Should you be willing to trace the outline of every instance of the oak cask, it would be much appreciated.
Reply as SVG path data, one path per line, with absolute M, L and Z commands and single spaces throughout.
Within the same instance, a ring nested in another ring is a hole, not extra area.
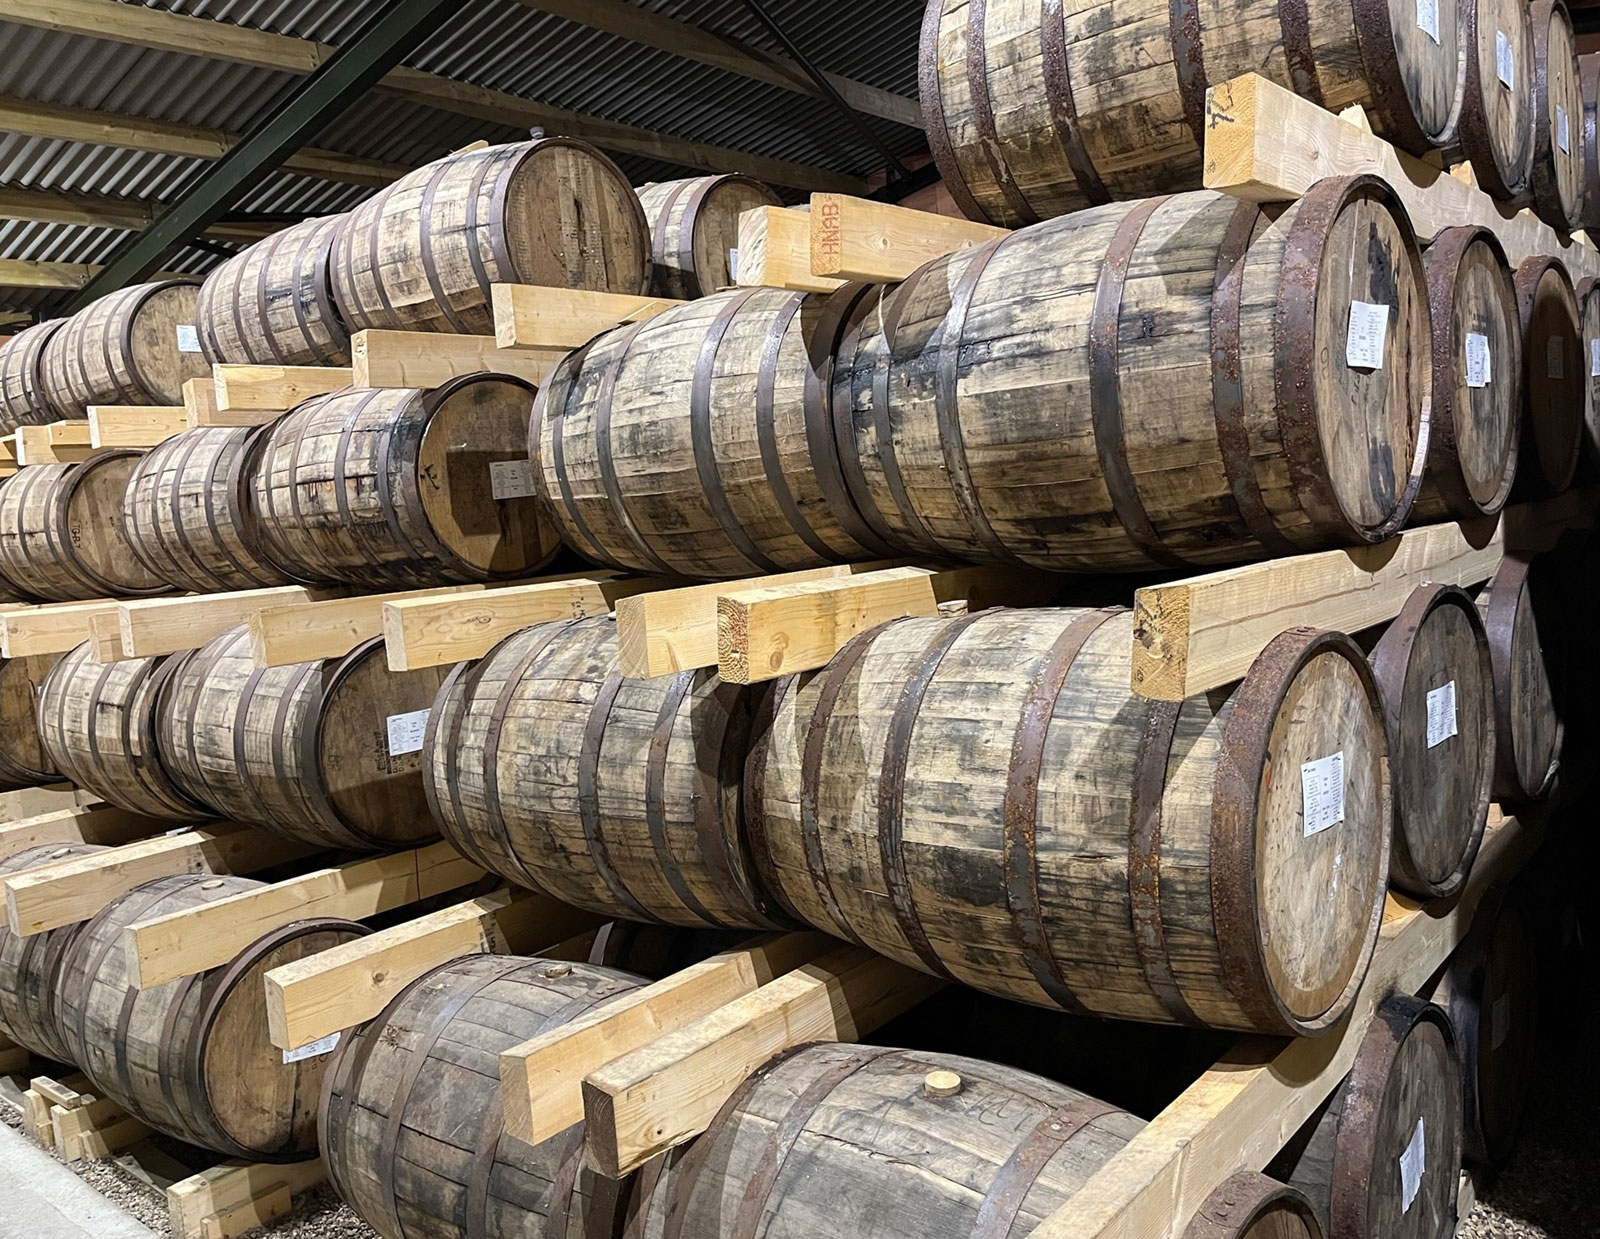
M 652 272 L 651 291 L 654 296 L 688 300 L 703 297 L 737 282 L 739 216 L 743 211 L 782 203 L 774 190 L 752 178 L 734 173 L 647 184 L 635 189 L 650 228 Z
M 187 280 L 170 280 L 131 286 L 106 294 L 72 316 L 61 329 L 50 336 L 44 350 L 44 379 L 48 403 L 64 416 L 82 419 L 91 405 L 182 405 L 183 383 L 190 378 L 210 377 L 210 367 L 201 351 L 194 325 L 198 283 Z
M 1496 751 L 1493 793 L 1497 800 L 1523 804 L 1543 798 L 1553 786 L 1560 764 L 1569 662 L 1567 631 L 1560 618 L 1559 600 L 1545 560 L 1507 553 L 1496 574 L 1478 596 L 1477 603 L 1489 642 L 1494 682 Z
M 1462 105 L 1457 135 L 1462 157 L 1471 163 L 1476 180 L 1485 191 L 1502 200 L 1518 199 L 1527 193 L 1532 173 L 1535 149 L 1534 48 L 1533 29 L 1527 0 L 1460 0 L 1462 54 L 1464 69 Z
M 59 970 L 66 953 L 83 927 L 80 921 L 26 937 L 15 933 L 0 919 L 0 1034 L 53 1062 L 70 1063 L 70 1051 L 58 1026 L 55 1005 Z M 0 861 L 0 874 L 11 874 L 107 850 L 101 845 L 79 843 L 46 845 L 25 849 Z
M 59 658 L 55 653 L 0 660 L 0 789 L 32 787 L 58 780 L 61 774 L 42 741 L 38 718 L 39 705 L 45 679 Z
M 1589 382 L 1583 356 L 1578 301 L 1564 262 L 1552 256 L 1532 256 L 1519 264 L 1514 275 L 1523 338 L 1524 396 L 1525 402 L 1515 497 L 1519 500 L 1551 497 L 1570 488 L 1577 470 L 1586 436 L 1585 395 Z
M 1239 1171 L 1215 1189 L 1190 1221 L 1181 1239 L 1323 1239 L 1324 1231 L 1310 1202 L 1296 1189 L 1252 1171 Z
M 1563 0 L 1534 0 L 1527 6 L 1533 34 L 1534 156 L 1530 181 L 1534 210 L 1551 226 L 1564 231 L 1580 226 L 1586 173 L 1584 165 L 1583 102 L 1575 37 L 1570 16 Z
M 49 401 L 43 371 L 44 350 L 49 338 L 67 324 L 65 318 L 41 322 L 25 328 L 0 344 L 0 432 L 9 434 L 22 424 L 42 424 L 77 415 L 73 408 L 57 409 Z

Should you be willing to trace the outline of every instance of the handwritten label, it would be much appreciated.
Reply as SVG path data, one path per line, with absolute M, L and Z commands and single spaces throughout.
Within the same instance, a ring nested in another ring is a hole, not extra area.
M 1402 1191 L 1402 1213 L 1408 1213 L 1419 1192 L 1422 1178 L 1426 1168 L 1424 1120 L 1419 1117 L 1415 1130 L 1399 1160 Z
M 1345 815 L 1343 765 L 1343 752 L 1339 751 L 1323 759 L 1304 763 L 1301 767 L 1304 821 L 1304 838 L 1321 832 L 1342 821 Z
M 1423 31 L 1437 44 L 1441 43 L 1439 28 L 1439 9 L 1438 0 L 1416 0 L 1416 25 Z
M 1426 696 L 1426 731 L 1427 745 L 1430 749 L 1458 734 L 1456 703 L 1456 682 L 1452 680 L 1439 688 L 1429 691 Z
M 1558 380 L 1564 378 L 1564 352 L 1561 338 L 1552 336 L 1547 341 L 1547 360 L 1546 369 L 1548 378 Z
M 1390 306 L 1352 300 L 1350 307 L 1347 340 L 1347 365 L 1351 367 L 1377 370 L 1383 368 L 1386 335 L 1390 311 Z
M 430 709 L 424 709 L 387 717 L 388 750 L 391 757 L 419 751 L 423 748 L 425 731 Z
M 1509 90 L 1514 89 L 1515 71 L 1514 56 L 1510 41 L 1505 31 L 1496 29 L 1496 76 L 1503 86 Z
M 1504 1043 L 1509 1033 L 1511 1018 L 1510 1002 L 1511 996 L 1509 991 L 1501 994 L 1494 1000 L 1491 1009 L 1491 1051 L 1497 1051 Z
M 1590 339 L 1590 371 L 1591 377 L 1600 377 L 1600 338 Z
M 730 283 L 736 283 L 738 279 L 738 270 L 739 250 L 731 247 L 728 251 L 728 266 Z
M 1492 364 L 1488 337 L 1484 334 L 1468 332 L 1466 336 L 1466 380 L 1469 387 L 1479 389 L 1486 387 L 1491 382 Z
M 1556 104 L 1557 134 L 1557 143 L 1562 153 L 1570 153 L 1570 135 L 1568 115 L 1566 111 L 1561 105 Z
M 284 1065 L 328 1054 L 336 1048 L 342 1036 L 341 1032 L 337 1031 L 297 1049 L 283 1051 L 282 1058 Z
M 177 324 L 175 328 L 178 351 L 185 353 L 200 353 L 202 350 L 200 345 L 196 326 L 192 324 Z
M 531 459 L 490 462 L 490 468 L 492 498 L 497 501 L 534 495 L 536 489 L 533 463 Z

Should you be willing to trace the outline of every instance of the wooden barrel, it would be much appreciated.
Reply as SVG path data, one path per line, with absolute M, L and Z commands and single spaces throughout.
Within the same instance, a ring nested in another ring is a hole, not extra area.
M 1388 868 L 1391 805 L 1387 749 L 1375 685 L 1360 649 L 1343 635 L 1296 628 L 1269 644 L 1239 687 L 1175 703 L 1146 700 L 1131 693 L 1132 614 L 1062 608 L 895 621 L 859 635 L 819 674 L 778 680 L 767 698 L 745 780 L 747 833 L 767 889 L 801 920 L 920 969 L 1006 998 L 1116 1018 L 1305 1035 L 1337 1023 L 1363 978 L 1380 919 Z M 1301 778 L 1266 778 L 1267 769 L 1301 772 Z
M 299 840 L 336 848 L 391 850 L 427 841 L 439 833 L 422 793 L 422 728 L 447 667 L 392 673 L 387 666 L 382 637 L 363 642 L 343 658 L 261 669 L 254 666 L 248 627 L 242 625 L 211 640 L 181 661 L 161 695 L 155 724 L 158 750 L 179 787 L 223 817 Z
M 1135 1116 L 1052 1080 L 974 1058 L 886 1047 L 828 1043 L 799 1046 L 765 1063 L 740 1085 L 693 1147 L 647 1164 L 638 1177 L 637 1219 L 628 1239 L 713 1239 L 755 1233 L 770 1239 L 812 1239 L 820 1235 L 872 1235 L 876 1239 L 1025 1235 L 1070 1202 L 1086 1180 L 1117 1153 L 1146 1125 Z
M 1462 58 L 1464 66 L 1462 101 L 1457 137 L 1462 157 L 1471 163 L 1475 177 L 1485 191 L 1501 199 L 1518 199 L 1528 191 L 1534 160 L 1534 89 L 1535 63 L 1533 33 L 1527 0 L 1460 0 Z
M 855 505 L 883 540 L 916 554 L 1094 571 L 1211 565 L 1384 539 L 1403 526 L 1422 481 L 1431 391 L 1429 312 L 1422 265 L 1403 209 L 1380 181 L 1360 178 L 1324 180 L 1272 221 L 1256 205 L 1207 191 L 1083 211 L 929 262 L 906 280 L 842 344 L 835 373 L 837 435 Z
M 350 388 L 308 400 L 272 424 L 245 468 L 266 558 L 300 580 L 350 583 L 378 590 L 525 576 L 550 560 L 560 548 L 556 533 L 541 516 L 528 453 L 528 417 L 534 388 L 515 377 L 481 374 L 458 378 L 434 390 Z
M 1576 472 L 1585 440 L 1585 391 L 1588 381 L 1583 363 L 1578 304 L 1571 280 L 1561 259 L 1536 255 L 1525 260 L 1516 268 L 1515 279 L 1523 341 L 1525 400 L 1516 491 L 1518 501 L 1553 496 L 1569 488 Z
M 48 402 L 43 371 L 43 358 L 45 347 L 51 337 L 66 324 L 66 319 L 55 319 L 29 326 L 0 344 L 0 432 L 9 434 L 22 424 L 42 424 L 75 414 L 72 409 L 58 410 Z
M 248 427 L 193 428 L 167 438 L 144 454 L 133 470 L 123 498 L 123 526 L 134 553 L 149 571 L 176 588 L 202 593 L 267 587 L 287 583 L 290 577 L 267 562 L 262 552 L 259 520 L 250 502 L 249 481 L 245 468 L 250 442 L 266 432 Z
M 44 376 L 49 403 L 66 415 L 83 419 L 90 405 L 182 405 L 185 380 L 210 376 L 210 366 L 201 352 L 194 325 L 198 282 L 173 280 L 130 286 L 101 297 L 70 318 L 63 329 L 50 336 L 44 351 Z
M 310 917 L 264 935 L 225 966 L 141 991 L 127 970 L 122 933 L 133 924 L 260 888 L 262 883 L 243 878 L 200 873 L 166 876 L 140 885 L 112 902 L 83 927 L 61 964 L 57 994 L 57 1018 L 73 1059 L 94 1084 L 94 1090 L 161 1132 L 231 1157 L 269 1163 L 301 1160 L 317 1154 L 315 1105 L 328 1059 L 325 1053 L 292 1061 L 270 1041 L 264 1011 L 264 973 L 370 932 L 361 924 L 324 917 Z
M 83 926 L 75 923 L 26 937 L 12 932 L 7 924 L 0 920 L 0 1033 L 36 1054 L 57 1062 L 70 1063 L 70 1052 L 55 1018 L 55 997 L 62 960 Z M 80 843 L 37 846 L 16 853 L 0 861 L 0 875 L 13 873 L 106 850 L 100 845 Z
M 1486 896 L 1475 914 L 1471 931 L 1452 955 L 1430 996 L 1449 1013 L 1460 1042 L 1465 1121 L 1465 1154 L 1469 1163 L 1490 1168 L 1504 1165 L 1511 1155 L 1531 1081 L 1536 1051 L 1538 953 L 1531 929 L 1513 901 L 1499 888 Z
M 1453 586 L 1426 585 L 1416 588 L 1371 651 L 1371 667 L 1380 692 L 1388 734 L 1395 807 L 1389 884 L 1420 898 L 1444 898 L 1459 892 L 1470 873 L 1486 824 L 1494 772 L 1496 740 L 1493 676 L 1489 643 L 1472 598 Z
M 1580 346 L 1579 364 L 1584 380 L 1584 453 L 1591 469 L 1600 468 L 1600 280 L 1591 277 L 1581 281 L 1575 289 L 1579 310 Z
M 651 291 L 654 296 L 682 299 L 701 298 L 737 282 L 739 216 L 742 212 L 763 206 L 781 206 L 781 200 L 770 187 L 745 175 L 725 174 L 646 184 L 636 190 L 650 230 L 652 272 Z
M 1457 123 L 1461 80 L 1456 5 L 1385 0 L 1349 5 L 1278 4 L 1260 0 L 1225 5 L 1189 0 L 1135 0 L 1119 7 L 1114 22 L 1092 6 L 1041 5 L 1035 0 L 928 0 L 920 53 L 920 90 L 929 145 L 956 204 L 970 217 L 1014 228 L 1109 201 L 1201 187 L 1207 88 L 1254 71 L 1333 111 L 1360 103 L 1374 128 L 1418 156 L 1451 141 Z
M 1534 210 L 1550 225 L 1564 231 L 1581 225 L 1585 179 L 1583 120 L 1584 106 L 1575 37 L 1566 5 L 1560 0 L 1535 0 L 1527 6 L 1533 34 L 1534 156 L 1530 181 Z
M 200 343 L 208 362 L 268 365 L 349 366 L 350 338 L 333 304 L 330 265 L 334 242 L 346 219 L 342 214 L 305 220 L 253 244 L 210 272 L 200 290 L 194 316 Z
M 677 925 L 768 928 L 777 924 L 749 869 L 740 812 L 740 776 L 749 745 L 753 691 L 721 681 L 713 667 L 647 679 L 624 679 L 619 671 L 616 621 L 605 616 L 528 627 L 503 641 L 478 662 L 461 664 L 451 671 L 430 715 L 425 743 L 427 796 L 444 834 L 464 855 L 510 881 L 608 915 Z
M 1539 561 L 1507 553 L 1497 573 L 1476 599 L 1489 642 L 1494 683 L 1496 754 L 1493 792 L 1495 799 L 1515 803 L 1540 799 L 1549 792 L 1558 771 L 1562 741 L 1567 657 L 1553 583 L 1544 577 Z
M 31 787 L 57 780 L 61 774 L 43 743 L 38 722 L 39 701 L 47 675 L 58 660 L 57 654 L 0 659 L 0 788 Z
M 187 796 L 167 771 L 156 746 L 156 714 L 158 697 L 183 656 L 145 658 L 99 663 L 87 642 L 61 656 L 45 677 L 38 701 L 38 728 L 46 756 L 67 779 L 116 806 L 149 817 L 192 823 L 213 816 L 209 809 Z
M 533 1147 L 505 1136 L 498 1054 L 643 984 L 630 974 L 583 964 L 481 954 L 465 956 L 428 972 L 401 992 L 376 1019 L 353 1030 L 334 1054 L 323 1088 L 318 1115 L 322 1150 L 330 1179 L 343 1199 L 381 1234 L 412 1239 L 458 1239 L 464 1235 L 577 1239 L 618 1234 L 628 1191 L 628 1184 L 605 1179 L 585 1165 L 582 1123 Z
M 1522 408 L 1522 337 L 1516 292 L 1503 250 L 1491 231 L 1473 226 L 1460 226 L 1442 230 L 1424 253 L 1432 327 L 1432 397 L 1425 481 L 1412 515 L 1419 522 L 1453 518 L 1467 520 L 1500 511 L 1510 495 L 1518 464 Z
M 129 449 L 102 449 L 78 464 L 27 465 L 0 484 L 0 573 L 33 596 L 54 601 L 92 600 L 107 597 L 137 597 L 169 592 L 173 586 L 149 570 L 132 549 L 124 522 L 124 494 L 142 453 Z
M 483 147 L 453 153 L 405 176 L 352 211 L 336 240 L 331 261 L 334 301 L 351 332 L 373 327 L 494 335 L 489 286 L 498 283 L 542 285 L 638 295 L 647 292 L 650 272 L 649 228 L 626 176 L 599 150 L 570 138 L 550 138 L 515 144 Z
M 1600 112 L 1600 51 L 1579 56 L 1579 79 L 1583 105 L 1582 143 L 1583 149 L 1583 178 L 1581 227 L 1592 230 L 1600 227 Z
M 1252 1171 L 1239 1171 L 1211 1193 L 1184 1231 L 1183 1239 L 1323 1239 L 1323 1229 L 1310 1202 L 1298 1190 Z
M 854 511 L 840 468 L 831 415 L 833 352 L 842 334 L 870 303 L 873 290 L 854 285 L 829 296 L 758 287 L 717 294 L 603 335 L 560 361 L 535 400 L 530 434 L 546 497 L 565 541 L 588 559 L 641 571 L 700 578 L 738 577 L 869 558 L 889 550 Z
M 1343 1239 L 1451 1239 L 1455 1234 L 1463 1133 L 1459 1059 L 1450 1019 L 1441 1009 L 1413 996 L 1394 995 L 1383 1002 L 1363 1037 L 1349 1075 L 1325 1108 L 1311 1119 L 1270 1168 L 1306 1194 L 1323 1220 L 1328 1234 Z

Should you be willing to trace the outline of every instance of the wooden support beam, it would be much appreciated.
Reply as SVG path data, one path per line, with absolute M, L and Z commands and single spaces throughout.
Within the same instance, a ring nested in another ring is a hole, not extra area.
M 92 615 L 88 622 L 89 635 L 87 640 L 93 660 L 103 663 L 120 661 L 127 657 L 123 652 L 122 635 L 117 615 L 113 610 Z
M 673 583 L 660 578 L 623 577 L 605 571 L 588 575 L 487 590 L 474 594 L 385 603 L 383 610 L 383 627 L 390 670 L 405 671 L 481 657 L 502 638 L 531 625 L 547 621 L 608 613 L 620 598 Z
M 171 828 L 171 823 L 141 816 L 111 805 L 95 804 L 58 810 L 0 826 L 0 861 L 33 847 L 85 843 L 115 846 L 146 838 Z
M 701 1018 L 837 948 L 838 941 L 818 932 L 766 935 L 743 947 L 725 951 L 607 1003 L 500 1054 L 500 1066 L 505 1131 L 517 1139 L 536 1145 L 584 1119 L 582 1081 L 592 1072 Z
M 383 635 L 383 609 L 387 603 L 481 592 L 489 587 L 479 583 L 456 586 L 311 601 L 301 605 L 263 606 L 249 616 L 254 661 L 258 667 L 278 666 L 344 656 L 363 641 Z
M 764 206 L 744 211 L 739 215 L 736 281 L 740 286 L 768 286 L 808 292 L 830 292 L 844 285 L 841 279 L 815 276 L 811 270 L 810 213 L 799 209 Z
M 149 1136 L 152 1130 L 140 1120 L 128 1114 L 109 1099 L 83 1094 L 83 1101 L 74 1107 L 52 1106 L 51 1113 L 54 1146 L 66 1161 L 103 1160 Z
M 9 258 L 0 258 L 0 287 L 74 290 L 82 287 L 102 269 L 99 265 Z M 182 273 L 160 272 L 152 276 L 152 280 L 182 278 Z M 4 317 L 0 315 L 0 327 L 4 326 Z
M 459 957 L 475 953 L 534 954 L 581 933 L 597 929 L 607 918 L 574 908 L 543 894 L 501 889 L 273 969 L 265 975 L 268 1026 L 272 1043 L 288 1051 L 374 1018 L 404 988 L 426 972 Z
M 88 406 L 89 442 L 95 448 L 150 448 L 187 428 L 186 409 L 180 406 Z
M 150 657 L 195 648 L 218 635 L 245 623 L 263 607 L 302 608 L 342 592 L 336 588 L 323 589 L 300 586 L 280 586 L 213 594 L 122 602 L 115 606 L 122 658 Z
M 141 199 L 108 197 L 59 191 L 16 187 L 0 187 L 0 218 L 74 226 L 116 229 L 126 231 L 141 231 L 150 226 L 165 208 L 165 204 Z M 285 225 L 240 222 L 214 224 L 205 229 L 205 235 L 218 239 L 256 242 Z M 9 21 L 12 13 L 7 9 L 5 16 Z
M 128 844 L 107 851 L 0 876 L 12 932 L 26 936 L 91 918 L 112 900 L 144 882 L 159 877 L 185 873 L 251 873 L 316 851 L 314 847 L 238 826 L 217 823 Z
M 96 600 L 87 602 L 47 604 L 0 611 L 0 652 L 7 658 L 19 658 L 38 654 L 59 653 L 72 649 L 90 638 L 90 621 L 97 614 L 115 614 L 117 602 L 109 600 Z
M 283 410 L 243 410 L 223 412 L 218 408 L 215 382 L 213 378 L 198 378 L 184 381 L 184 398 L 187 428 L 255 426 L 268 423 L 282 415 Z
M 567 351 L 562 349 L 498 348 L 495 337 L 384 330 L 357 331 L 352 340 L 353 387 L 433 388 L 457 376 L 483 372 L 509 374 L 539 385 Z
M 263 1203 L 302 1193 L 326 1181 L 326 1170 L 320 1158 L 286 1165 L 231 1161 L 172 1184 L 166 1191 L 172 1239 L 229 1239 L 261 1224 L 254 1215 L 271 1212 Z
M 123 932 L 128 974 L 138 988 L 144 989 L 225 964 L 266 932 L 305 917 L 330 916 L 359 919 L 427 898 L 480 879 L 484 871 L 443 842 L 415 850 L 360 860 L 314 872 L 130 926 Z
M 754 684 L 794 672 L 823 667 L 855 634 L 896 617 L 938 615 L 940 605 L 964 599 L 973 611 L 995 604 L 1032 605 L 1046 600 L 1061 589 L 1063 577 L 1016 567 L 969 567 L 946 569 L 897 566 L 844 579 L 814 581 L 774 587 L 724 591 L 717 600 L 719 671 L 725 681 Z
M 685 302 L 671 299 L 524 285 L 495 284 L 491 287 L 497 346 L 502 349 L 569 350 L 581 347 L 599 334 L 614 327 L 646 319 Z
M 841 194 L 814 194 L 811 199 L 809 245 L 811 272 L 818 276 L 883 283 L 901 281 L 926 262 L 957 250 L 998 240 L 1010 234 L 1008 229 Z
M 224 413 L 251 412 L 276 412 L 292 408 L 306 399 L 340 390 L 351 385 L 352 371 L 349 367 L 273 366 L 218 364 L 213 367 L 217 411 Z
M 588 1074 L 583 1085 L 588 1154 L 602 1174 L 616 1179 L 640 1167 L 649 1159 L 702 1133 L 737 1085 L 771 1057 L 792 1046 L 819 1040 L 853 1041 L 920 1002 L 940 987 L 941 981 L 854 946 L 844 946 Z
M 16 429 L 16 454 L 19 465 L 79 463 L 92 452 L 88 422 L 59 422 L 45 425 L 22 425 Z

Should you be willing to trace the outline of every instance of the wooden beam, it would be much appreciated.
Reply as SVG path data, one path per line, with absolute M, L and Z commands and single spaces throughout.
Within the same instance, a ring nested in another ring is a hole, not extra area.
M 509 374 L 540 385 L 565 353 L 563 349 L 499 349 L 495 337 L 382 330 L 357 331 L 352 341 L 353 387 L 434 388 L 457 376 L 485 372 Z
M 218 409 L 214 377 L 187 379 L 183 387 L 186 422 L 187 428 L 253 426 L 267 423 L 282 415 L 283 410 L 248 410 L 223 412 Z
M 684 302 L 671 299 L 523 285 L 496 284 L 491 287 L 497 346 L 504 349 L 569 350 L 583 346 L 599 334 L 614 327 L 652 317 Z
M 77 226 L 107 228 L 128 231 L 143 231 L 160 215 L 166 204 L 142 199 L 121 198 L 19 187 L 0 187 L 0 218 Z M 284 225 L 247 222 L 219 223 L 205 228 L 205 234 L 214 238 L 239 241 L 258 241 Z
M 149 1136 L 152 1130 L 140 1120 L 128 1114 L 109 1099 L 83 1094 L 84 1103 L 71 1107 L 53 1106 L 51 1112 L 54 1146 L 68 1162 L 80 1160 L 103 1160 Z
M 170 828 L 170 823 L 145 817 L 108 804 L 95 804 L 58 810 L 0 826 L 0 861 L 34 847 L 86 843 L 114 846 L 145 838 Z
M 382 611 L 389 669 L 403 671 L 481 657 L 502 638 L 530 625 L 553 620 L 609 613 L 620 598 L 667 584 L 662 578 L 622 577 L 605 571 L 588 575 L 484 591 L 474 594 L 386 603 Z
M 752 589 L 727 589 L 717 598 L 719 674 L 731 683 L 758 683 L 790 673 L 822 667 L 856 634 L 895 617 L 938 615 L 940 605 L 964 599 L 973 611 L 995 604 L 1028 605 L 1045 601 L 1062 587 L 1063 577 L 1016 567 L 970 567 L 947 569 L 894 567 L 847 578 Z
M 100 265 L 5 258 L 0 258 L 0 287 L 19 288 L 40 288 L 74 290 L 82 287 L 103 269 Z M 162 280 L 185 277 L 183 272 L 158 272 L 150 279 Z M 4 321 L 4 316 L 0 316 L 0 326 Z
M 360 919 L 448 891 L 482 878 L 483 870 L 461 856 L 451 845 L 441 842 L 420 849 L 360 860 L 320 870 L 130 926 L 123 932 L 128 974 L 140 990 L 225 964 L 267 931 L 313 915 Z
M 811 268 L 810 213 L 798 209 L 764 206 L 744 211 L 739 215 L 736 281 L 740 286 L 768 286 L 808 292 L 829 292 L 843 286 L 843 280 L 813 275 Z
M 733 1090 L 772 1056 L 792 1046 L 819 1040 L 853 1041 L 920 1002 L 943 983 L 858 947 L 844 946 L 589 1074 L 583 1085 L 588 1152 L 597 1169 L 610 1178 L 620 1178 L 653 1157 L 702 1133 Z
M 337 587 L 315 589 L 302 586 L 279 586 L 215 594 L 131 601 L 116 604 L 122 658 L 150 657 L 195 648 L 216 636 L 249 621 L 262 607 L 302 607 L 342 592 Z
M 16 455 L 19 466 L 77 463 L 87 458 L 92 450 L 87 422 L 59 422 L 45 425 L 23 425 L 16 428 Z
M 502 889 L 275 968 L 265 976 L 268 1025 L 272 1043 L 288 1051 L 373 1018 L 405 987 L 426 972 L 463 955 L 479 953 L 532 954 L 603 924 L 606 918 L 571 907 L 543 894 Z
M 815 276 L 884 283 L 903 280 L 924 263 L 958 250 L 995 241 L 1009 235 L 1008 229 L 841 194 L 814 194 L 811 199 L 809 243 L 810 269 Z
M 315 848 L 276 836 L 233 825 L 219 824 L 186 830 L 128 844 L 107 851 L 1 876 L 12 932 L 25 936 L 89 919 L 118 896 L 153 878 L 185 873 L 248 873 L 311 853 Z
M 96 449 L 114 447 L 150 448 L 187 428 L 185 406 L 88 406 L 88 425 L 91 445 Z
M 172 1184 L 166 1191 L 172 1239 L 215 1239 L 217 1235 L 236 1236 L 260 1224 L 251 1217 L 240 1217 L 259 1209 L 261 1202 L 286 1194 L 292 1197 L 326 1181 L 326 1170 L 320 1158 L 302 1162 L 286 1164 L 252 1163 L 232 1160 Z M 223 1219 L 239 1224 L 222 1227 L 208 1226 L 208 1220 Z
M 383 608 L 387 603 L 484 591 L 488 587 L 480 583 L 455 586 L 313 601 L 300 605 L 276 605 L 260 607 L 249 616 L 253 656 L 257 667 L 279 666 L 345 656 L 363 641 L 383 635 Z
M 88 625 L 89 632 L 88 641 L 92 658 L 101 663 L 120 661 L 126 657 L 123 650 L 121 631 L 116 613 L 108 611 L 91 615 Z
M 72 603 L 57 603 L 0 611 L 0 653 L 8 659 L 41 654 L 66 652 L 90 638 L 90 619 L 97 614 L 114 614 L 117 603 L 111 599 Z
M 1528 211 L 1503 207 L 1469 183 L 1399 151 L 1373 133 L 1258 75 L 1248 74 L 1210 88 L 1206 100 L 1205 187 L 1257 202 L 1296 200 L 1323 177 L 1375 173 L 1389 183 L 1401 200 L 1420 239 L 1425 243 L 1446 227 L 1476 223 L 1496 233 L 1514 266 L 1532 254 L 1561 255 L 1575 279 L 1600 275 L 1600 256 L 1592 248 L 1561 236 Z
M 538 1144 L 584 1119 L 582 1083 L 586 1075 L 703 1017 L 835 949 L 838 941 L 818 932 L 767 935 L 745 946 L 719 954 L 613 1000 L 500 1054 L 504 1122 L 507 1133 L 529 1144 Z
M 276 412 L 292 408 L 307 399 L 351 386 L 352 373 L 349 367 L 273 366 L 218 364 L 213 367 L 217 411 L 224 413 L 249 412 Z

